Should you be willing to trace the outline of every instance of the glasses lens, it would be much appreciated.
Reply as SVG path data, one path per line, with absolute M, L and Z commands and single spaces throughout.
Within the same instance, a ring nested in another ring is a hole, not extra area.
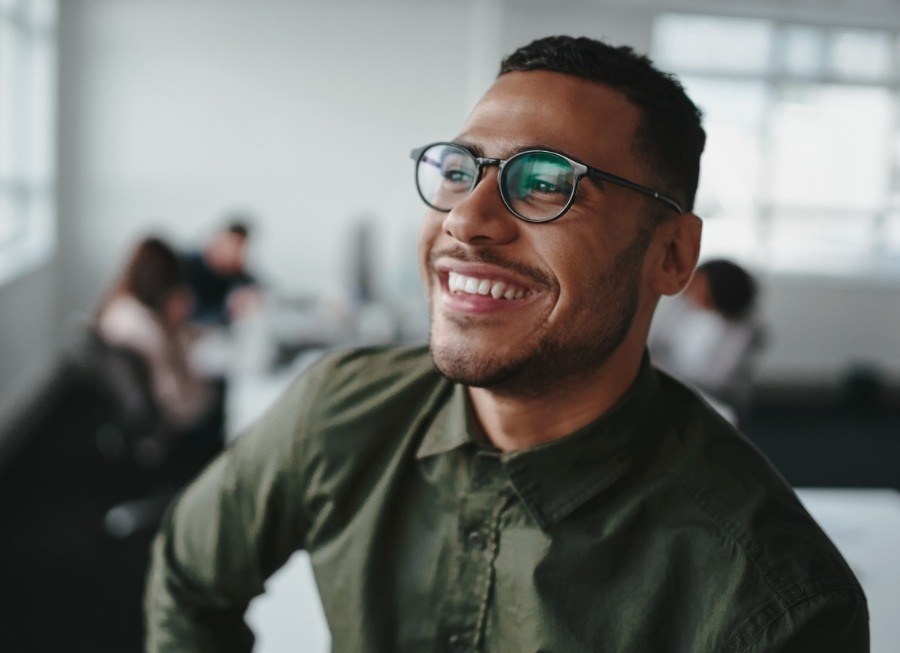
M 509 160 L 503 170 L 501 181 L 501 189 L 508 205 L 519 216 L 532 221 L 547 221 L 558 217 L 570 203 L 575 187 L 575 171 L 566 159 L 556 154 L 548 152 L 525 152 Z
M 477 181 L 478 167 L 473 157 L 465 150 L 449 144 L 437 144 L 426 149 L 418 159 L 416 176 L 419 192 L 425 202 L 435 210 L 450 211 L 468 195 Z

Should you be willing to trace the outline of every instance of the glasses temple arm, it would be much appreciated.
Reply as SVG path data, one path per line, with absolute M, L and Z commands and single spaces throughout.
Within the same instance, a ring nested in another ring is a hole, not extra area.
M 655 190 L 628 180 L 613 174 L 595 168 L 587 167 L 587 172 L 589 176 L 630 189 L 651 197 L 665 204 L 680 214 L 684 213 L 685 211 L 680 204 L 671 198 Z

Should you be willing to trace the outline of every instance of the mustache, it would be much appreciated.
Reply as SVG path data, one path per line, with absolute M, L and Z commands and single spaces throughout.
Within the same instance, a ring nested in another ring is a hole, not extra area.
M 485 249 L 471 250 L 458 245 L 432 251 L 429 256 L 430 263 L 433 267 L 439 258 L 449 258 L 466 263 L 481 263 L 491 265 L 508 270 L 533 281 L 542 286 L 547 287 L 553 285 L 550 277 L 541 269 L 511 260 L 491 249 Z

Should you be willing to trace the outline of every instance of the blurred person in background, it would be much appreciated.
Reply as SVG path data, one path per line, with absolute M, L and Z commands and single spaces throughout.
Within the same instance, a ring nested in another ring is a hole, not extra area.
M 200 250 L 187 253 L 184 258 L 186 281 L 193 292 L 195 301 L 190 321 L 203 326 L 224 326 L 255 311 L 259 306 L 261 300 L 256 278 L 247 271 L 247 251 L 250 234 L 249 222 L 241 216 L 235 216 L 228 224 L 215 232 Z
M 690 283 L 683 293 L 660 306 L 651 328 L 648 345 L 652 360 L 658 368 L 695 387 L 715 402 L 723 402 L 732 408 L 742 408 L 748 400 L 754 361 L 762 343 L 762 328 L 758 308 L 758 284 L 752 275 L 737 263 L 724 259 L 714 259 L 699 265 Z
M 193 295 L 185 280 L 183 265 L 178 255 L 169 245 L 159 238 L 146 238 L 136 245 L 120 274 L 103 300 L 97 313 L 96 328 L 100 337 L 110 345 L 133 350 L 146 362 L 152 393 L 167 431 L 181 432 L 205 426 L 215 408 L 216 394 L 214 385 L 197 374 L 190 365 L 188 353 L 189 342 L 186 329 L 193 305 Z

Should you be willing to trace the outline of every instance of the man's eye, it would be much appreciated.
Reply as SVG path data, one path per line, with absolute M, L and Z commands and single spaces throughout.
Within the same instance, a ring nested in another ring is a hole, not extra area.
M 567 194 L 571 191 L 567 184 L 560 184 L 544 179 L 532 177 L 534 178 L 529 179 L 527 185 L 527 190 L 532 193 L 551 194 Z
M 535 180 L 532 185 L 532 189 L 535 191 L 545 193 L 555 193 L 560 192 L 560 188 L 555 184 L 546 181 L 540 180 Z
M 471 182 L 472 178 L 472 174 L 466 170 L 458 169 L 445 169 L 443 172 L 444 179 L 450 182 L 454 183 L 467 184 Z

